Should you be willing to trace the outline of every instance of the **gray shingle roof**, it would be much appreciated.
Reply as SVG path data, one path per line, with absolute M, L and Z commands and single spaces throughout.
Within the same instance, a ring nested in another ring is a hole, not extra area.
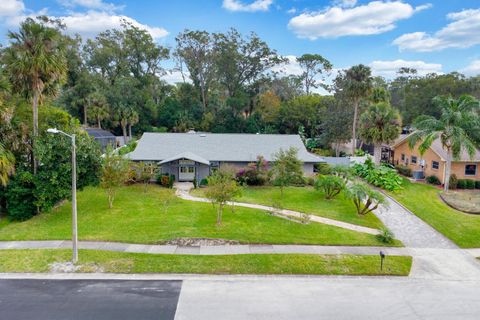
M 281 149 L 286 150 L 291 147 L 298 148 L 298 158 L 304 162 L 318 163 L 323 162 L 322 158 L 312 154 L 307 151 L 299 135 L 261 134 L 224 134 L 202 133 L 144 133 L 135 150 L 127 155 L 132 160 L 160 161 L 174 157 L 180 154 L 188 152 L 210 161 L 248 162 L 256 160 L 257 155 L 262 155 L 267 161 L 271 161 L 274 154 Z

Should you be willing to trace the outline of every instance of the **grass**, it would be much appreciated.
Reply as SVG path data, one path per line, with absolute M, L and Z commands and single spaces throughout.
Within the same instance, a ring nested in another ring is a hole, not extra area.
M 480 190 L 464 190 L 462 191 L 450 191 L 447 193 L 443 192 L 440 194 L 442 198 L 447 204 L 456 209 L 467 213 L 480 214 Z
M 300 254 L 279 254 L 215 255 L 205 256 L 183 255 L 162 255 L 85 250 L 81 250 L 79 254 L 81 267 L 77 272 L 94 272 L 100 269 L 104 272 L 115 273 L 186 273 L 209 274 L 311 274 L 334 275 L 386 275 L 407 276 L 410 271 L 412 261 L 411 257 L 401 256 L 390 256 L 386 258 L 383 271 L 379 270 L 379 256 L 351 255 L 322 255 Z M 49 249 L 51 250 L 0 250 L 0 272 L 48 272 L 50 263 L 68 261 L 71 256 L 70 250 Z
M 169 240 L 185 237 L 194 238 L 215 238 L 235 240 L 245 243 L 293 244 L 360 245 L 371 246 L 384 245 L 375 236 L 317 223 L 301 224 L 272 216 L 260 210 L 236 207 L 234 214 L 229 207 L 224 211 L 223 226 L 216 227 L 216 217 L 211 204 L 182 200 L 173 196 L 173 191 L 153 185 L 149 186 L 148 192 L 144 193 L 141 184 L 121 188 L 117 193 L 113 209 L 109 209 L 105 193 L 99 188 L 90 187 L 78 193 L 78 228 L 80 240 L 109 241 L 152 244 L 163 243 Z M 5 223 L 0 229 L 0 240 L 59 240 L 71 238 L 71 203 L 67 202 L 50 212 L 41 214 L 27 221 Z M 167 198 L 171 200 L 165 212 L 164 203 Z M 393 245 L 400 246 L 400 242 L 396 241 Z
M 283 208 L 312 214 L 363 226 L 370 227 L 378 229 L 383 226 L 382 222 L 373 214 L 369 214 L 365 216 L 359 216 L 356 212 L 355 207 L 351 200 L 347 199 L 341 194 L 330 200 L 326 200 L 323 193 L 311 187 L 285 187 L 283 200 L 278 187 L 247 187 L 243 189 L 242 196 L 237 200 L 241 202 L 256 203 L 271 206 L 276 203 L 281 205 Z M 193 195 L 203 196 L 205 189 L 197 189 L 192 191 Z
M 463 248 L 473 248 L 480 247 L 480 215 L 467 214 L 450 207 L 441 200 L 438 193 L 442 191 L 430 185 L 419 183 L 413 183 L 405 178 L 403 184 L 404 189 L 395 193 L 388 193 L 415 214 L 458 245 Z

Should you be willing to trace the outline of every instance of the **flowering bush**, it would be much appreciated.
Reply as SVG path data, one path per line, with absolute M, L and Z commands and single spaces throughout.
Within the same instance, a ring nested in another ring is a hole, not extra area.
M 354 174 L 365 179 L 369 183 L 373 185 L 389 191 L 396 191 L 402 189 L 402 179 L 399 175 L 395 169 L 383 165 L 375 166 L 370 158 L 363 164 L 354 164 L 353 169 Z
M 261 156 L 257 156 L 256 162 L 249 163 L 246 168 L 241 170 L 236 173 L 236 178 L 239 183 L 244 184 L 255 186 L 264 185 L 268 180 L 268 162 Z

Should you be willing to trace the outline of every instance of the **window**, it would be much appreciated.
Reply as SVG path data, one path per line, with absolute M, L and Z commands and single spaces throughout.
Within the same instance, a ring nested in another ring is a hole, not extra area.
M 194 167 L 188 167 L 188 172 L 190 173 L 194 173 Z
M 180 172 L 183 173 L 187 173 L 187 167 L 181 166 L 180 168 Z
M 472 176 L 476 175 L 477 165 L 473 164 L 468 164 L 466 165 L 465 166 L 465 175 Z
M 405 154 L 401 154 L 401 160 L 404 161 L 405 161 Z
M 412 164 L 416 164 L 417 162 L 417 157 L 415 156 L 411 156 L 411 162 Z
M 439 162 L 435 161 L 432 161 L 432 169 L 439 169 Z

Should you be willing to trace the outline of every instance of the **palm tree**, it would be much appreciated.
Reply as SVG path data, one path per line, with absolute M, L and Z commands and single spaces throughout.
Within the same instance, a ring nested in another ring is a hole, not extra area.
M 345 92 L 347 96 L 351 98 L 353 102 L 354 112 L 352 132 L 352 155 L 355 154 L 356 145 L 357 139 L 356 131 L 357 127 L 358 111 L 360 102 L 361 99 L 367 97 L 372 87 L 372 83 L 371 70 L 369 67 L 362 64 L 353 66 L 345 72 Z
M 139 116 L 137 112 L 133 110 L 132 109 L 130 113 L 128 116 L 128 125 L 129 137 L 129 141 L 132 140 L 132 126 L 138 123 L 139 121 Z
M 360 123 L 359 134 L 365 142 L 374 144 L 374 158 L 375 164 L 380 164 L 381 158 L 381 152 L 382 144 L 386 143 L 389 144 L 398 137 L 401 132 L 401 119 L 398 111 L 394 109 L 386 102 L 381 102 L 370 106 L 365 113 L 362 114 L 360 118 Z
M 87 99 L 89 104 L 88 107 L 90 111 L 89 112 L 90 116 L 94 118 L 98 128 L 101 129 L 101 121 L 109 117 L 110 113 L 109 112 L 109 106 L 105 96 L 96 90 L 95 92 L 89 94 Z
M 472 158 L 480 144 L 480 102 L 473 97 L 468 95 L 464 95 L 457 99 L 451 97 L 442 97 L 438 96 L 433 99 L 434 103 L 439 107 L 441 113 L 438 119 L 432 116 L 420 116 L 415 120 L 414 125 L 417 130 L 409 138 L 409 146 L 413 149 L 420 142 L 418 149 L 422 155 L 427 151 L 435 140 L 439 138 L 443 147 L 447 152 L 444 187 L 444 191 L 447 192 L 449 188 L 449 184 L 452 159 L 458 159 L 464 149 Z
M 0 142 L 0 186 L 6 186 L 8 182 L 9 178 L 9 176 L 13 175 L 15 171 L 15 159 L 12 153 L 5 149 L 3 145 Z
M 4 61 L 7 73 L 13 86 L 13 90 L 32 99 L 33 125 L 33 142 L 38 134 L 38 106 L 41 99 L 44 94 L 55 95 L 58 85 L 64 77 L 66 73 L 66 61 L 61 33 L 55 28 L 45 25 L 50 21 L 46 18 L 41 19 L 44 22 L 37 22 L 31 18 L 28 18 L 21 24 L 18 32 L 8 32 L 8 38 L 12 41 L 10 46 L 5 49 L 4 54 Z M 33 159 L 33 167 L 35 173 L 36 171 L 36 163 Z

